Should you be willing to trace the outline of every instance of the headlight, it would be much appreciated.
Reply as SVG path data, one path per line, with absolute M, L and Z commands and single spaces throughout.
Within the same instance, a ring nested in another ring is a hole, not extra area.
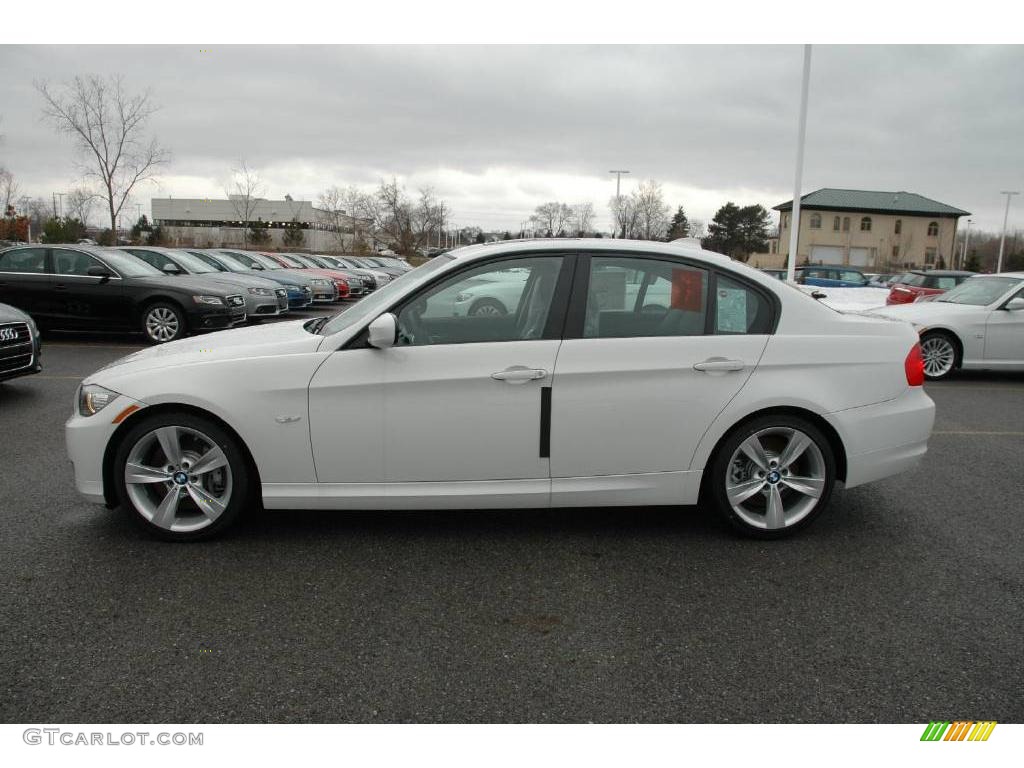
M 326 279 L 314 279 L 313 282 L 318 285 L 327 286 L 331 285 L 331 281 Z
M 263 287 L 248 287 L 248 292 L 253 295 L 264 296 L 270 296 L 274 295 L 274 291 L 271 289 Z
M 222 306 L 225 305 L 221 297 L 197 295 L 192 298 L 198 304 L 202 304 Z
M 93 415 L 104 408 L 118 396 L 118 393 L 106 389 L 94 384 L 80 386 L 78 394 L 78 411 L 81 416 L 89 416 Z

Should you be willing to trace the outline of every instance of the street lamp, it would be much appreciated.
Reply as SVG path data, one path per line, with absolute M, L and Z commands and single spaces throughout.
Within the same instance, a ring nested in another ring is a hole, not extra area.
M 617 219 L 620 213 L 621 199 L 620 191 L 621 183 L 621 176 L 624 174 L 629 174 L 630 170 L 610 170 L 609 173 L 616 174 L 617 179 L 616 182 L 616 209 L 615 213 Z M 617 229 L 619 222 L 614 222 L 616 229 Z M 617 233 L 613 233 L 613 236 L 617 236 Z
M 800 209 L 805 140 L 810 69 L 811 61 L 811 45 L 807 44 L 804 49 L 803 69 L 800 114 L 798 126 L 798 137 L 796 166 L 790 235 L 790 241 L 787 268 L 787 280 L 791 282 L 795 280 L 795 272 L 800 222 Z
M 1006 195 L 1006 204 L 1005 211 L 997 263 L 996 273 L 1000 273 L 1002 266 L 1009 209 L 1011 197 L 1020 193 L 1016 191 L 1003 191 L 1000 193 Z

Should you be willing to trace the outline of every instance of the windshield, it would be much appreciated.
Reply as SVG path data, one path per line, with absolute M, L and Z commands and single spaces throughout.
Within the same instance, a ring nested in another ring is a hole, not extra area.
M 218 259 L 222 254 L 226 254 L 225 259 L 231 258 L 237 263 L 242 264 L 245 268 L 261 270 L 267 268 L 262 263 L 256 260 L 253 256 L 233 251 L 222 251 L 218 253 Z M 276 265 L 272 268 L 278 268 Z
M 284 268 L 278 263 L 269 257 L 254 253 L 252 254 L 248 254 L 249 258 L 262 267 L 269 270 L 278 270 Z
M 200 259 L 211 267 L 216 271 L 241 271 L 241 266 L 237 269 L 231 268 L 225 264 L 218 261 L 208 254 L 194 251 L 189 251 L 189 253 Z
M 307 268 L 308 264 L 301 256 L 296 255 L 276 254 L 277 258 L 285 262 L 288 266 L 302 269 Z
M 104 250 L 100 257 L 124 277 L 165 276 L 163 272 L 137 257 L 112 250 Z
M 184 267 L 188 272 L 200 274 L 206 273 L 217 272 L 218 270 L 190 252 L 181 250 L 172 250 L 173 256 L 180 266 Z
M 335 316 L 318 331 L 325 336 L 333 334 L 351 326 L 377 316 L 389 306 L 396 296 L 405 291 L 407 286 L 423 282 L 453 259 L 451 256 L 437 258 L 411 271 L 403 278 L 404 282 L 393 281 Z
M 1018 278 L 987 276 L 977 276 L 966 280 L 958 286 L 948 291 L 935 301 L 941 302 L 979 306 L 984 306 L 994 302 L 1011 289 L 1024 283 Z

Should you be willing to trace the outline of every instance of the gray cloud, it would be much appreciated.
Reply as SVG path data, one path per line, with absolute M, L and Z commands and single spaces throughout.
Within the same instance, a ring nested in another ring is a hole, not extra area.
M 458 220 L 490 226 L 516 227 L 534 205 L 552 197 L 593 200 L 601 214 L 614 187 L 608 168 L 631 168 L 630 184 L 648 176 L 664 181 L 671 200 L 706 218 L 726 197 L 770 206 L 789 198 L 792 181 L 801 56 L 800 47 L 656 46 L 422 46 L 380 47 L 214 46 L 208 54 L 193 46 L 0 47 L 0 70 L 8 74 L 0 85 L 0 158 L 34 194 L 66 188 L 74 178 L 69 142 L 39 120 L 40 102 L 31 85 L 34 79 L 62 80 L 79 73 L 123 73 L 131 89 L 150 88 L 161 107 L 152 128 L 175 154 L 163 183 L 163 194 L 219 194 L 230 167 L 239 156 L 263 172 L 272 193 L 311 197 L 329 184 L 371 184 L 382 175 L 396 174 L 415 184 L 432 184 L 452 201 Z M 979 225 L 992 230 L 1001 224 L 1000 189 L 1024 187 L 1021 138 L 1024 133 L 1024 47 L 815 46 L 804 187 L 808 191 L 822 186 L 910 190 L 974 211 Z

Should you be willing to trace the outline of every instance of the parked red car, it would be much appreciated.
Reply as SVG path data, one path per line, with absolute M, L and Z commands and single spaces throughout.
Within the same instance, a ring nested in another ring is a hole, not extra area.
M 260 252 L 264 255 L 272 259 L 283 267 L 292 270 L 304 270 L 332 280 L 338 290 L 338 301 L 350 298 L 350 287 L 344 274 L 329 269 L 311 268 L 306 264 L 287 254 L 272 252 Z
M 900 277 L 892 286 L 886 301 L 886 305 L 912 303 L 922 296 L 942 294 L 977 273 L 966 271 L 940 270 L 911 270 Z

